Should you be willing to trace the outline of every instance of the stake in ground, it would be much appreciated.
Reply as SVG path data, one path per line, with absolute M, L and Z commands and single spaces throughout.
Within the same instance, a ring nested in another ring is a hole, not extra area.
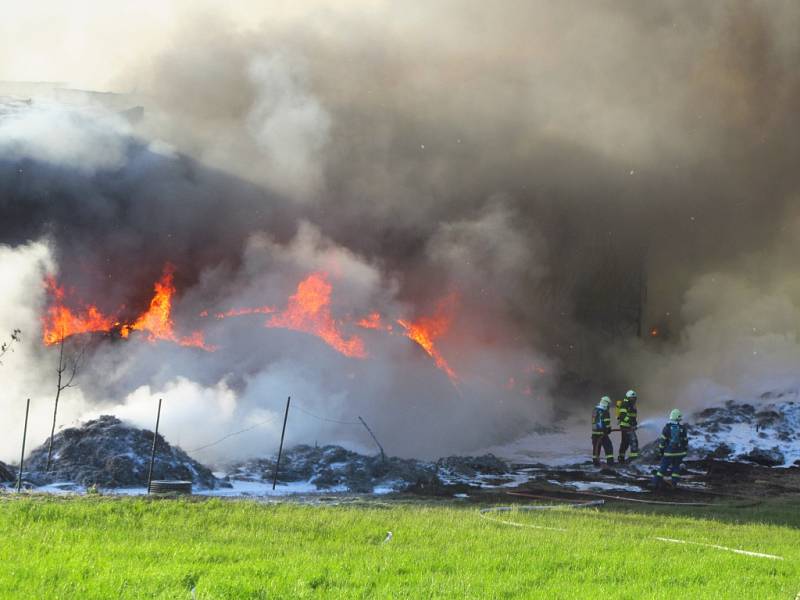
M 566 532 L 510 526 L 480 518 L 476 505 L 390 504 L 324 507 L 290 504 L 273 505 L 248 501 L 25 497 L 5 497 L 0 517 L 0 587 L 4 598 L 190 598 L 192 588 L 197 598 L 406 598 L 439 597 L 478 598 L 793 598 L 800 589 L 800 505 L 779 501 L 750 508 L 619 508 L 492 513 L 499 520 L 562 529 Z M 658 541 L 657 536 L 781 556 L 783 560 L 765 559 L 711 547 Z

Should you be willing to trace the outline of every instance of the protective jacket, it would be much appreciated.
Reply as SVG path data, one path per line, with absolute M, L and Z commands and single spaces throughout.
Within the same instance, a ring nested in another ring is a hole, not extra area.
M 659 442 L 659 449 L 664 457 L 681 457 L 686 456 L 688 449 L 688 429 L 686 425 L 680 422 L 670 421 L 664 426 Z
M 611 431 L 611 417 L 610 410 L 600 405 L 594 407 L 592 425 L 592 435 L 595 436 L 608 435 Z
M 617 417 L 620 428 L 627 429 L 627 428 L 634 429 L 638 426 L 636 400 L 625 398 L 619 402 Z

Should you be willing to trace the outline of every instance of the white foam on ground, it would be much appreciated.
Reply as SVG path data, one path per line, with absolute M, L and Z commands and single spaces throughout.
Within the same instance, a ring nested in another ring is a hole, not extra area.
M 591 431 L 586 419 L 574 419 L 559 424 L 560 431 L 551 433 L 532 433 L 512 441 L 476 450 L 475 454 L 492 454 L 508 462 L 515 463 L 539 463 L 553 467 L 571 466 L 591 460 Z M 647 444 L 658 436 L 660 432 L 650 422 L 642 424 L 638 430 L 640 445 Z M 620 441 L 620 433 L 614 432 L 611 436 L 616 453 Z
M 754 415 L 744 414 L 741 410 L 742 402 L 734 402 L 731 409 L 722 414 L 736 422 L 723 424 L 717 416 L 700 420 L 694 424 L 694 435 L 690 437 L 690 457 L 701 457 L 712 452 L 724 444 L 732 450 L 729 459 L 740 460 L 746 455 L 755 450 L 769 452 L 776 448 L 783 454 L 784 462 L 777 466 L 787 467 L 791 466 L 800 459 L 800 403 L 796 402 L 797 394 L 785 392 L 784 396 L 791 400 L 766 402 L 762 400 L 753 400 L 745 402 L 755 408 L 756 413 L 773 412 L 780 416 L 771 424 L 757 428 L 759 418 Z
M 595 482 L 579 481 L 563 482 L 563 483 L 552 481 L 552 483 L 575 489 L 579 491 L 615 491 L 638 492 L 646 491 L 639 486 L 633 485 L 619 484 L 611 482 Z
M 213 497 L 274 497 L 298 495 L 318 495 L 344 493 L 351 491 L 345 486 L 336 486 L 329 488 L 318 488 L 312 483 L 308 481 L 302 481 L 283 483 L 279 482 L 274 491 L 271 482 L 257 481 L 231 480 L 231 488 L 203 489 L 193 489 L 193 495 Z M 83 486 L 70 482 L 59 482 L 35 488 L 34 491 L 55 494 L 70 494 L 87 495 L 87 489 Z M 114 488 L 100 488 L 102 495 L 131 496 L 147 495 L 146 487 Z M 391 493 L 395 490 L 389 486 L 375 486 L 372 495 L 383 495 Z

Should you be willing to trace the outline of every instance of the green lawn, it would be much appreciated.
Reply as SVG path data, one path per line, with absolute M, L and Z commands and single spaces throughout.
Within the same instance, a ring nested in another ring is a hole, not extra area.
M 197 598 L 581 598 L 592 599 L 617 598 L 756 598 L 793 600 L 800 589 L 800 521 L 797 503 L 779 502 L 748 509 L 682 509 L 678 515 L 661 509 L 608 508 L 541 512 L 489 513 L 490 517 L 523 525 L 567 529 L 562 531 L 505 525 L 480 518 L 475 506 L 435 504 L 319 507 L 293 504 L 268 505 L 249 501 L 26 497 L 19 500 L 5 494 L 0 502 L 0 598 L 190 598 L 193 587 Z M 656 535 L 784 556 L 782 561 L 747 556 L 701 546 L 671 544 L 655 540 Z M 393 531 L 393 540 L 383 544 L 387 531 Z

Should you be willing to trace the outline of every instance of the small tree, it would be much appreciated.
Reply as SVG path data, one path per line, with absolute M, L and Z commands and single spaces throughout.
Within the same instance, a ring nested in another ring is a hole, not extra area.
M 0 346 L 0 365 L 2 365 L 2 358 L 8 351 L 13 352 L 13 347 L 14 343 L 19 343 L 22 341 L 20 329 L 14 329 L 12 332 L 8 341 L 4 341 Z
M 75 351 L 65 354 L 65 347 L 66 339 L 62 331 L 58 341 L 59 349 L 59 357 L 57 371 L 57 390 L 54 403 L 54 410 L 51 431 L 51 435 L 49 439 L 48 453 L 45 471 L 49 471 L 52 461 L 53 441 L 57 420 L 57 413 L 61 392 L 72 386 L 84 357 L 86 345 L 83 345 Z

